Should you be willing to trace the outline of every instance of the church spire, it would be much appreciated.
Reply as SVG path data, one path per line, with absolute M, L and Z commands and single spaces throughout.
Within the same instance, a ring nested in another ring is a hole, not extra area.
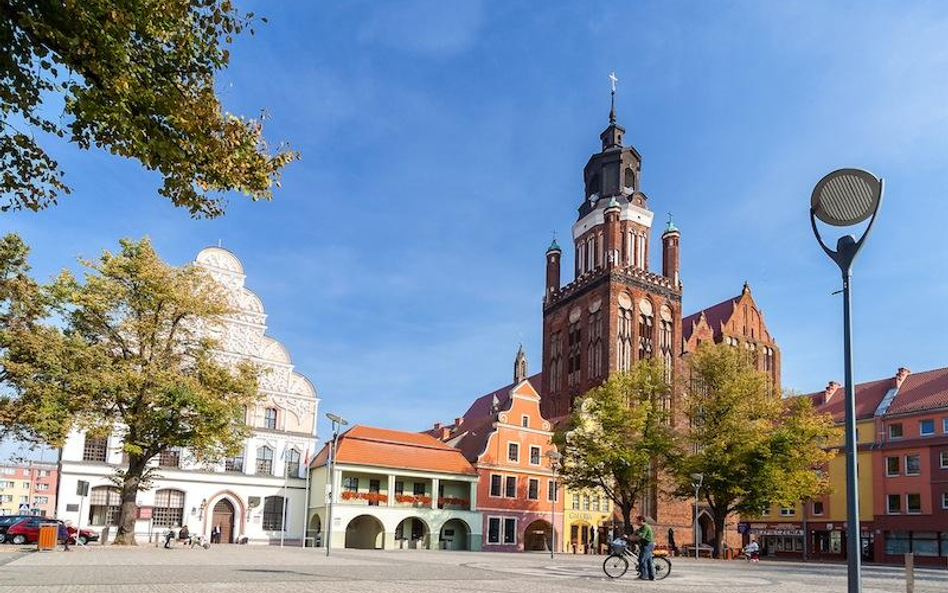
M 616 124 L 615 101 L 616 87 L 619 79 L 617 77 L 614 71 L 609 74 L 609 78 L 611 82 L 611 105 L 609 117 L 610 124 Z
M 527 378 L 527 359 L 521 342 L 515 358 L 514 367 L 513 383 L 518 384 Z
M 618 79 L 615 72 L 611 72 L 608 77 L 611 84 L 611 106 L 609 116 L 609 126 L 604 130 L 600 136 L 602 143 L 602 150 L 605 151 L 609 149 L 622 146 L 622 134 L 626 131 L 616 123 L 615 98 Z

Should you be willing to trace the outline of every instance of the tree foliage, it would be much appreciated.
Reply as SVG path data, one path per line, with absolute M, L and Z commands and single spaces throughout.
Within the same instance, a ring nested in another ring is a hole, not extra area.
M 657 488 L 658 471 L 674 448 L 674 440 L 668 412 L 662 404 L 671 388 L 664 379 L 664 370 L 659 359 L 638 361 L 630 371 L 611 375 L 603 384 L 587 392 L 575 407 L 566 429 L 556 435 L 557 445 L 563 456 L 562 463 L 563 480 L 568 487 L 579 489 L 595 488 L 603 491 L 622 513 L 626 533 L 632 530 L 631 510 L 638 506 L 642 495 Z
M 830 416 L 815 413 L 809 398 L 797 397 L 783 399 L 769 387 L 767 376 L 755 368 L 747 353 L 729 346 L 705 344 L 688 361 L 692 387 L 684 397 L 684 409 L 688 424 L 683 441 L 682 455 L 675 464 L 679 495 L 686 497 L 694 495 L 692 474 L 703 474 L 700 494 L 711 512 L 715 524 L 714 543 L 716 553 L 720 555 L 726 519 L 732 512 L 755 515 L 772 504 L 792 505 L 803 499 L 820 495 L 828 486 L 826 479 L 815 470 L 835 454 L 830 447 L 838 436 Z
M 283 167 L 297 155 L 282 146 L 272 153 L 263 139 L 261 119 L 238 117 L 223 111 L 215 89 L 215 74 L 229 65 L 228 46 L 236 35 L 248 30 L 255 16 L 239 12 L 229 0 L 0 0 L 0 170 L 0 209 L 44 209 L 69 190 L 59 165 L 39 143 L 35 131 L 62 137 L 84 149 L 94 146 L 141 162 L 147 169 L 159 171 L 164 181 L 159 193 L 195 216 L 216 217 L 223 212 L 221 192 L 237 190 L 255 199 L 269 199 Z
M 0 399 L 6 433 L 60 447 L 72 429 L 95 435 L 118 434 L 126 462 L 114 479 L 121 487 L 122 509 L 115 543 L 133 544 L 137 491 L 148 487 L 155 467 L 149 462 L 167 450 L 183 448 L 198 461 L 210 462 L 237 453 L 248 432 L 243 411 L 257 401 L 257 368 L 245 363 L 230 367 L 215 357 L 214 333 L 221 318 L 231 311 L 222 288 L 195 265 L 177 269 L 160 260 L 147 239 L 137 242 L 124 240 L 118 253 L 105 252 L 97 261 L 84 261 L 87 271 L 81 280 L 65 270 L 49 285 L 19 291 L 40 304 L 20 303 L 20 296 L 7 298 L 2 310 L 44 310 L 28 323 L 17 320 L 0 326 L 0 365 L 4 386 L 13 393 Z M 16 293 L 9 286 L 25 285 L 25 247 L 9 236 L 2 245 L 22 254 L 24 261 L 0 277 L 0 296 Z

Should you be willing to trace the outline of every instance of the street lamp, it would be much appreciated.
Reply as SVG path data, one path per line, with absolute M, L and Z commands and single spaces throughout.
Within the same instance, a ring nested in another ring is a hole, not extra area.
M 327 517 L 326 540 L 324 543 L 327 557 L 330 555 L 333 517 L 333 505 L 335 494 L 335 459 L 338 442 L 339 428 L 348 425 L 347 421 L 339 415 L 327 412 L 326 416 L 332 423 L 332 439 L 330 443 L 329 501 Z
M 695 559 L 699 559 L 698 515 L 699 493 L 704 481 L 704 473 L 692 473 L 690 476 L 692 480 L 692 486 L 695 492 L 694 517 L 694 522 L 693 529 L 694 537 Z
M 550 553 L 551 561 L 554 557 L 555 545 L 555 507 L 558 491 L 556 481 L 556 471 L 562 456 L 558 451 L 551 449 L 545 454 L 549 460 L 552 473 L 552 485 L 551 510 L 551 539 Z
M 821 247 L 841 270 L 843 283 L 843 298 L 845 393 L 845 433 L 846 465 L 848 593 L 859 593 L 861 589 L 861 555 L 857 479 L 857 452 L 855 418 L 855 393 L 853 377 L 852 330 L 851 321 L 851 282 L 853 261 L 861 249 L 872 228 L 882 200 L 884 187 L 883 180 L 866 171 L 858 169 L 841 169 L 829 173 L 818 182 L 812 192 L 810 214 L 813 231 Z M 871 218 L 863 234 L 857 241 L 851 233 L 838 238 L 835 251 L 827 247 L 820 235 L 816 220 L 835 227 L 849 227 Z

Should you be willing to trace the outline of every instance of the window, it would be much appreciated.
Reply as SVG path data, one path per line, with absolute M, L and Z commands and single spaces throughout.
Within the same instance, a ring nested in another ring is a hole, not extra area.
M 948 509 L 948 491 L 942 493 L 941 499 L 942 509 Z
M 516 544 L 516 519 L 512 518 L 504 518 L 504 544 Z
M 370 479 L 369 484 L 369 493 L 380 494 L 380 479 Z M 369 506 L 379 506 L 379 501 L 377 497 L 376 499 L 367 501 Z
M 948 469 L 948 450 L 944 450 L 939 453 L 940 464 L 940 468 L 944 469 Z
M 933 419 L 926 419 L 919 422 L 919 432 L 920 436 L 930 436 L 935 434 L 935 427 Z
M 519 445 L 516 443 L 508 443 L 508 461 L 513 462 L 519 462 Z
M 585 494 L 584 494 L 582 498 L 583 506 L 583 510 L 587 510 L 586 511 L 590 510 L 590 499 L 589 495 Z
M 502 488 L 502 476 L 495 474 L 491 474 L 490 491 L 490 496 L 495 497 L 501 497 L 502 495 L 501 486 Z
M 507 476 L 505 482 L 505 496 L 509 498 L 515 498 L 517 495 L 517 480 L 516 476 Z
M 948 434 L 948 417 L 942 419 L 942 431 L 944 434 Z
M 541 448 L 538 446 L 530 446 L 530 459 L 529 461 L 531 465 L 540 465 L 541 452 Z
M 578 386 L 580 382 L 582 363 L 582 333 L 580 321 L 578 320 L 568 325 L 567 377 L 567 387 L 571 389 Z
M 90 492 L 89 503 L 89 525 L 96 526 L 117 526 L 121 507 L 121 501 L 120 490 L 115 487 L 100 486 L 92 488 Z
M 404 482 L 402 481 L 396 481 L 395 484 L 395 495 L 403 495 L 404 493 Z
M 812 504 L 812 514 L 819 516 L 824 514 L 824 505 L 822 501 L 814 501 Z
M 265 498 L 264 504 L 262 529 L 269 531 L 282 531 L 284 523 L 285 499 L 281 496 L 269 496 Z
M 621 298 L 619 304 L 617 332 L 617 370 L 622 371 L 630 369 L 632 361 L 632 329 L 633 325 L 632 316 L 632 311 L 624 306 Z
M 34 505 L 43 505 L 48 504 L 49 500 L 49 496 L 36 496 L 33 501 Z
M 587 346 L 588 376 L 592 378 L 598 378 L 602 376 L 604 371 L 603 339 L 603 315 L 602 310 L 599 310 L 589 316 L 588 323 L 588 344 Z
M 550 379 L 549 388 L 551 395 L 559 392 L 561 386 L 562 372 L 562 361 L 563 353 L 561 332 L 557 331 L 552 333 L 550 340 Z
M 298 450 L 290 448 L 286 456 L 286 474 L 289 476 L 298 477 L 300 473 L 301 461 L 301 456 Z
M 899 457 L 886 457 L 886 475 L 890 477 L 897 476 L 900 474 L 900 461 Z
M 37 473 L 37 477 L 43 478 L 44 477 L 48 477 L 49 475 L 49 471 L 47 470 L 38 470 Z
M 98 462 L 106 462 L 107 458 L 108 444 L 108 437 L 93 437 L 86 433 L 85 438 L 83 452 L 83 461 Z
M 903 427 L 901 423 L 897 423 L 888 425 L 888 435 L 889 439 L 901 439 L 903 436 Z
M 426 494 L 425 489 L 425 483 L 421 482 L 414 482 L 413 485 L 413 494 L 416 496 L 423 496 Z
M 244 455 L 242 451 L 238 456 L 225 458 L 224 462 L 225 472 L 243 473 L 244 469 Z
M 521 426 L 524 427 L 529 427 L 529 416 L 527 415 L 522 415 L 521 418 Z
M 548 501 L 553 502 L 558 501 L 558 490 L 556 482 L 550 479 L 548 482 L 548 498 L 547 496 Z
M 920 475 L 920 458 L 918 454 L 905 455 L 905 475 L 909 476 Z
M 264 412 L 264 427 L 268 429 L 277 429 L 277 410 L 274 408 L 266 408 Z
M 343 487 L 344 491 L 349 492 L 358 492 L 359 488 L 359 477 L 344 477 L 343 480 Z
M 780 507 L 780 512 L 778 513 L 782 516 L 794 516 L 796 513 L 796 509 L 792 507 Z
M 490 517 L 488 520 L 488 544 L 499 544 L 500 542 L 501 519 L 498 517 Z
M 47 483 L 37 483 L 35 489 L 39 491 L 44 491 L 49 489 L 49 484 Z
M 173 448 L 160 452 L 158 459 L 158 465 L 161 467 L 170 467 L 172 468 L 180 466 L 180 450 Z
M 911 551 L 911 542 L 909 532 L 903 531 L 885 532 L 885 553 L 888 555 L 902 555 Z
M 538 500 L 539 496 L 539 480 L 535 478 L 530 478 L 528 481 L 528 494 L 527 496 L 529 500 Z
M 185 493 L 182 491 L 170 489 L 158 490 L 155 495 L 155 505 L 153 511 L 153 526 L 167 528 L 181 526 L 183 523 L 185 500 Z
M 938 557 L 938 532 L 911 532 L 912 546 L 912 550 L 917 556 Z
M 264 446 L 257 449 L 256 469 L 255 473 L 258 475 L 272 475 L 273 471 L 273 449 L 266 446 Z
M 650 301 L 643 299 L 639 302 L 640 310 L 638 329 L 639 346 L 638 351 L 638 359 L 643 360 L 652 356 L 653 332 L 654 322 L 652 305 Z
M 572 498 L 572 509 L 575 510 L 579 510 L 580 506 L 580 495 L 577 493 L 573 493 Z
M 901 511 L 901 496 L 897 494 L 888 494 L 887 497 L 887 510 L 888 514 L 899 514 Z
M 670 384 L 672 380 L 673 368 L 673 317 L 671 309 L 667 305 L 663 305 L 660 310 L 659 333 L 659 346 L 664 372 L 665 381 Z
M 921 501 L 920 494 L 914 493 L 906 495 L 906 507 L 907 513 L 913 514 L 917 514 L 921 513 Z

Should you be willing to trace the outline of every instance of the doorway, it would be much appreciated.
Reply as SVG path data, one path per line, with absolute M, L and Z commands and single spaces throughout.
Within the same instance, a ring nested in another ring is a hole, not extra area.
M 219 525 L 221 532 L 220 543 L 233 543 L 235 523 L 235 510 L 233 505 L 227 498 L 222 498 L 214 505 L 212 516 L 212 528 Z

